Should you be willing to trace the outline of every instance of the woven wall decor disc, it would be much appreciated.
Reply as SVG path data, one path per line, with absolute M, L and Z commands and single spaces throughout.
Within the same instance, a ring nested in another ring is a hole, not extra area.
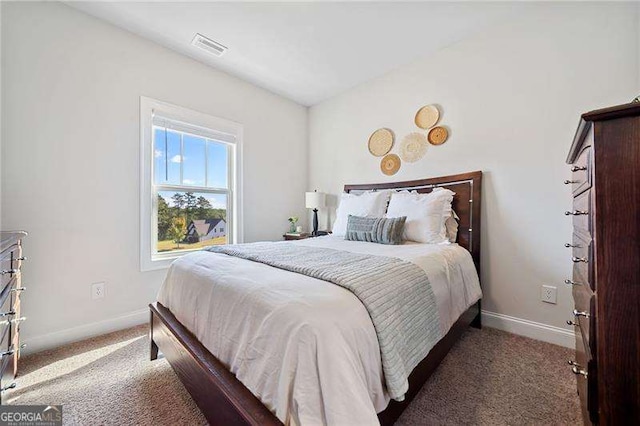
M 424 157 L 427 149 L 427 140 L 424 134 L 416 132 L 408 134 L 404 137 L 400 145 L 400 156 L 402 160 L 410 163 L 415 162 Z
M 372 133 L 369 139 L 368 144 L 368 148 L 371 154 L 378 157 L 381 157 L 385 155 L 392 149 L 394 142 L 395 137 L 393 132 L 389 129 L 385 128 L 380 128 Z
M 401 161 L 399 157 L 395 154 L 389 154 L 382 158 L 380 166 L 382 172 L 386 175 L 393 175 L 399 171 L 401 165 Z
M 439 119 L 440 115 L 438 108 L 434 105 L 427 105 L 419 109 L 416 114 L 414 119 L 415 123 L 419 128 L 426 129 L 430 128 L 436 125 Z
M 448 132 L 446 128 L 441 126 L 438 126 L 431 129 L 428 133 L 427 138 L 429 142 L 433 145 L 440 145 L 447 141 L 448 136 Z

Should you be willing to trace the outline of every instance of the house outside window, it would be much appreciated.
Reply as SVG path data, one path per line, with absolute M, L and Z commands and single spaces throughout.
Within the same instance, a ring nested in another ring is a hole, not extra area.
M 183 254 L 218 244 L 237 243 L 242 241 L 240 181 L 240 164 L 242 126 L 236 123 L 148 98 L 141 97 L 141 154 L 142 160 L 141 175 L 141 270 L 164 269 L 175 259 Z

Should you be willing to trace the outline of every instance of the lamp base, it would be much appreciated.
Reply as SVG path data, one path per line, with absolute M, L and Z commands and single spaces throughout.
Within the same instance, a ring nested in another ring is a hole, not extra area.
M 318 209 L 314 208 L 313 210 L 314 214 L 313 221 L 313 229 L 312 236 L 318 236 L 318 217 L 317 212 L 318 214 Z

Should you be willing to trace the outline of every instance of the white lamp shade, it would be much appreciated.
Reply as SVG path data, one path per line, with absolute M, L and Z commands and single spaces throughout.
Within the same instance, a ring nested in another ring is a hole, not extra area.
M 306 208 L 311 209 L 319 209 L 325 207 L 326 197 L 326 193 L 316 192 L 305 192 L 305 200 Z

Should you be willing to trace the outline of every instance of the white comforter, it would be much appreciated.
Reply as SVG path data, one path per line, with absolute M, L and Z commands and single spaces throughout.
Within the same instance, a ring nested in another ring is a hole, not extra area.
M 371 320 L 363 304 L 349 291 L 331 283 L 234 257 L 208 252 L 195 252 L 173 262 L 157 300 L 170 310 L 185 327 L 191 331 L 206 348 L 229 368 L 245 386 L 249 389 L 286 424 L 301 425 L 361 425 L 378 423 L 376 413 L 382 411 L 390 401 L 385 389 L 377 337 Z M 298 241 L 294 244 L 324 247 L 360 253 L 396 257 L 415 263 L 427 273 L 436 296 L 443 336 L 460 315 L 481 297 L 478 277 L 470 254 L 456 244 L 438 245 L 407 243 L 400 246 L 391 246 L 362 242 L 347 241 L 338 237 L 329 236 Z

